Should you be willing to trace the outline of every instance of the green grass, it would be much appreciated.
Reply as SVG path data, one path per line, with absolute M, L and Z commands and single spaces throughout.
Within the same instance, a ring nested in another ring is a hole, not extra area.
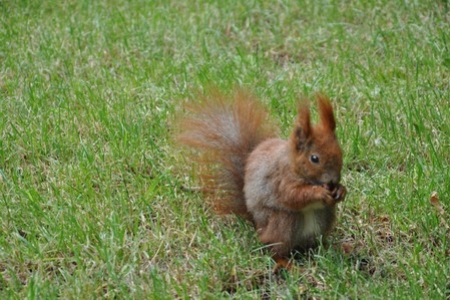
M 444 1 L 146 1 L 18 1 L 0 1 L 0 298 L 134 298 L 138 299 L 237 298 L 416 298 L 441 299 L 450 297 L 450 233 L 449 227 L 450 171 L 450 6 Z M 339 223 L 330 238 L 332 248 L 321 247 L 297 262 L 298 267 L 286 276 L 271 275 L 272 264 L 250 225 L 232 216 L 224 218 L 214 215 L 198 193 L 182 188 L 196 186 L 195 175 L 184 168 L 185 160 L 171 140 L 173 121 L 181 103 L 212 84 L 226 91 L 240 85 L 253 91 L 270 109 L 287 137 L 295 114 L 295 103 L 300 97 L 322 91 L 332 98 L 337 114 L 339 136 L 345 156 L 343 180 L 350 194 L 339 210 Z M 430 195 L 436 190 L 443 212 L 430 205 Z

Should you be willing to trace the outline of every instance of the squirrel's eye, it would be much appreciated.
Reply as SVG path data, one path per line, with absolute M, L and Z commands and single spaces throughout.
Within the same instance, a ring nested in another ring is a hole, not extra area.
M 318 164 L 319 162 L 319 157 L 316 155 L 311 155 L 310 158 L 311 162 L 315 164 Z

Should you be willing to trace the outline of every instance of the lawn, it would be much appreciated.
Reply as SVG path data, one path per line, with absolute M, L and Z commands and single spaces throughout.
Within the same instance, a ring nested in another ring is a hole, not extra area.
M 450 296 L 450 5 L 447 1 L 256 1 L 154 1 L 146 0 L 50 1 L 0 0 L 0 298 L 137 299 L 165 299 L 182 298 L 295 299 L 299 298 L 444 299 Z M 279 124 L 283 137 L 287 137 L 294 121 L 297 100 L 321 92 L 331 97 L 337 118 L 337 131 L 344 154 L 343 183 L 350 193 L 340 206 L 337 226 L 329 238 L 329 244 L 297 259 L 294 270 L 280 275 L 272 274 L 273 263 L 263 249 L 251 225 L 233 216 L 216 216 L 199 191 L 195 173 L 189 170 L 183 150 L 173 141 L 174 124 L 184 102 L 193 101 L 197 92 L 213 86 L 227 93 L 240 86 L 252 92 L 270 109 L 272 118 Z

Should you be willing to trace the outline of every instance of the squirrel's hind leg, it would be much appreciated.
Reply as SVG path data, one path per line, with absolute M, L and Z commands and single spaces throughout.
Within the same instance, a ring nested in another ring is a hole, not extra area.
M 281 257 L 275 256 L 273 257 L 272 257 L 275 262 L 276 263 L 274 268 L 273 271 L 274 274 L 278 274 L 283 270 L 290 271 L 294 264 L 294 262 L 289 259 L 285 257 Z

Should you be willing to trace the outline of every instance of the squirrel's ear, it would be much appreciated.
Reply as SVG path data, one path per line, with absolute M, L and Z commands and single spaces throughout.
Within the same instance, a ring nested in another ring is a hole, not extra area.
M 321 122 L 323 127 L 330 131 L 334 131 L 336 127 L 336 124 L 331 103 L 327 97 L 322 95 L 317 96 L 320 119 Z
M 310 118 L 309 102 L 305 101 L 300 101 L 298 107 L 298 116 L 296 121 L 294 130 L 292 134 L 292 141 L 297 151 L 301 151 L 306 145 L 312 134 L 312 128 Z

